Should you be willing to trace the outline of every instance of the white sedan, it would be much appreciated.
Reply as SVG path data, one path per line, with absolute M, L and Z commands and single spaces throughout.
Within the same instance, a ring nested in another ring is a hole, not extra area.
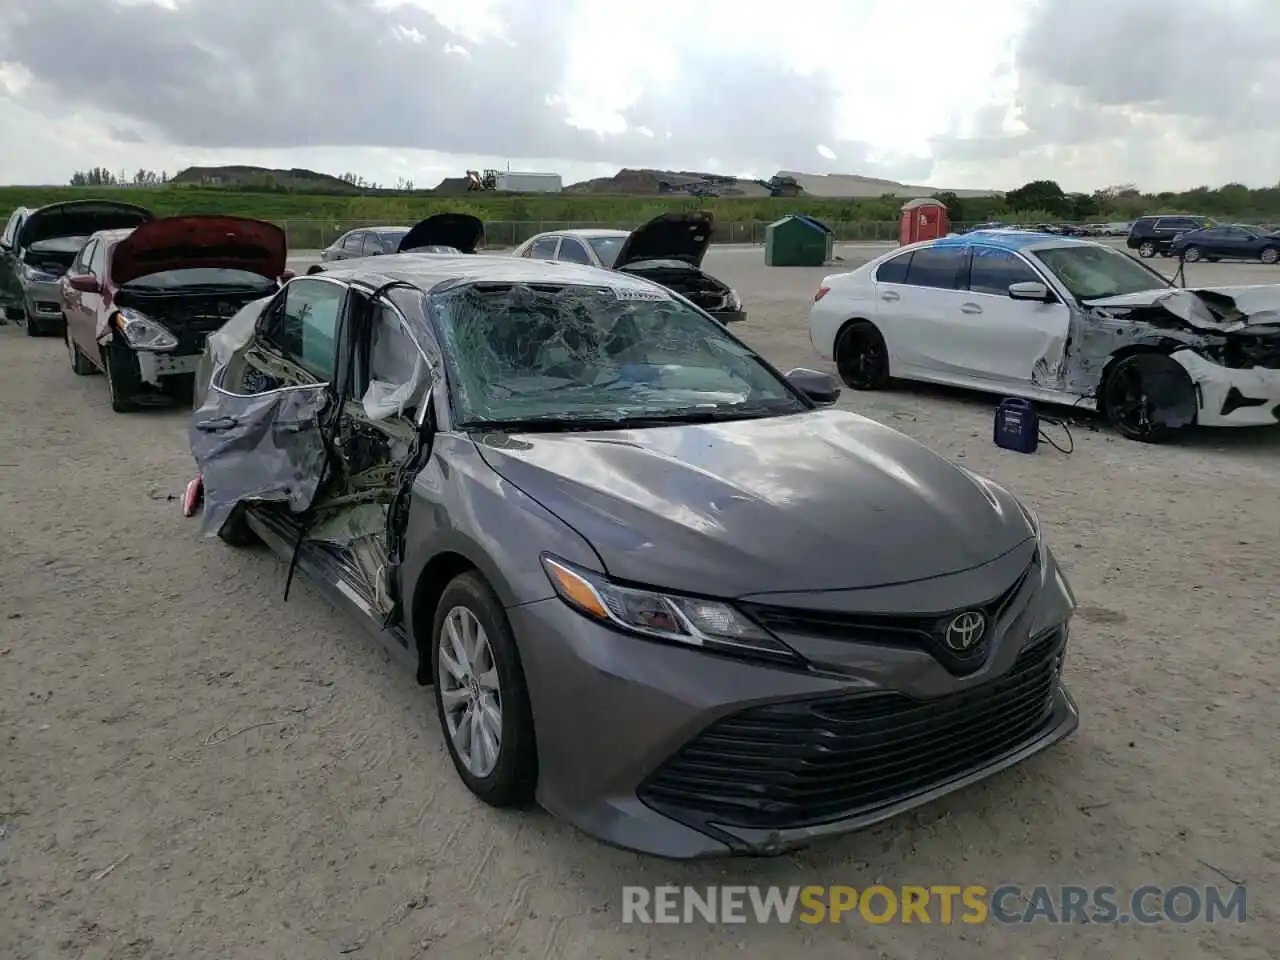
M 834 361 L 844 383 L 859 391 L 883 388 L 892 378 L 933 382 L 1047 402 L 1098 409 L 1124 437 L 1150 442 L 1165 440 L 1193 424 L 1221 426 L 1276 424 L 1280 419 L 1280 284 L 1184 290 L 1133 258 L 1110 247 L 1090 241 L 1011 230 L 989 230 L 910 245 L 881 256 L 852 271 L 825 277 L 815 295 L 808 322 L 814 349 Z
M 723 323 L 740 322 L 747 317 L 736 291 L 700 269 L 715 230 L 712 214 L 703 212 L 673 212 L 659 215 L 633 231 L 594 229 L 574 229 L 537 234 L 516 248 L 511 256 L 589 265 L 639 276 L 676 292 Z

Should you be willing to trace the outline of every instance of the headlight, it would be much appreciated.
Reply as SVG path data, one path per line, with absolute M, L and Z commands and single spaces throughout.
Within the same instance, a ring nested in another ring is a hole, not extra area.
M 725 309 L 731 311 L 740 311 L 742 308 L 742 302 L 739 296 L 735 290 L 730 289 L 727 294 L 725 300 Z
M 151 351 L 164 351 L 174 349 L 178 344 L 177 338 L 162 325 L 156 321 L 130 308 L 119 308 L 114 316 L 114 323 L 129 345 L 135 349 Z
M 599 574 L 586 571 L 548 555 L 542 555 L 542 563 L 552 585 L 561 599 L 581 614 L 613 628 L 656 639 L 730 654 L 751 654 L 794 661 L 800 659 L 796 653 L 728 604 L 721 601 L 669 594 L 615 584 Z
M 21 268 L 21 274 L 24 279 L 29 282 L 55 282 L 59 279 L 59 275 L 38 269 L 25 263 Z

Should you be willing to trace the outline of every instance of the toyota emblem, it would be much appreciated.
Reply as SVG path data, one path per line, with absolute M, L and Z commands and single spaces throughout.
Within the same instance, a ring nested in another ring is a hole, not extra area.
M 958 653 L 967 653 L 974 649 L 983 639 L 986 628 L 986 618 L 980 611 L 966 611 L 955 616 L 947 626 L 944 635 L 944 641 L 947 647 Z

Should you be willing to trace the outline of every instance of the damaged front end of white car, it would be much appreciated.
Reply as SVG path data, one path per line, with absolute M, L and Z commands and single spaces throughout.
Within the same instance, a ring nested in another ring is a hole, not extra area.
M 1191 426 L 1259 426 L 1280 423 L 1280 284 L 1212 288 L 1167 288 L 1087 301 L 1073 326 L 1073 342 L 1068 354 L 1068 389 L 1095 397 L 1099 409 L 1122 435 L 1132 439 L 1158 443 Z

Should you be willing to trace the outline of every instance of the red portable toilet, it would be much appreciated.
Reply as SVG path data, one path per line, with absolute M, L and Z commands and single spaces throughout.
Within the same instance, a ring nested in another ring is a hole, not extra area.
M 920 241 L 944 237 L 949 231 L 949 221 L 945 204 L 933 198 L 918 198 L 907 203 L 902 207 L 900 226 L 900 244 L 904 245 Z

